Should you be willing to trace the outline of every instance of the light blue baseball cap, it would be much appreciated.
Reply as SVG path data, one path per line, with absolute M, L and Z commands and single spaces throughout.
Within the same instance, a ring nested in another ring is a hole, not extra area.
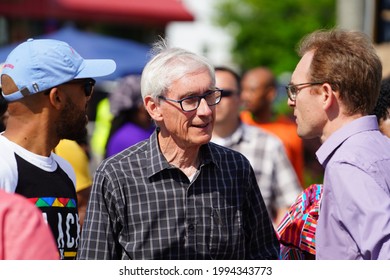
M 50 39 L 29 39 L 16 47 L 8 56 L 4 63 L 1 75 L 7 75 L 11 77 L 19 90 L 9 94 L 3 94 L 4 98 L 9 102 L 49 89 L 74 79 L 102 77 L 110 74 L 114 72 L 116 68 L 116 62 L 110 59 L 84 59 L 66 42 Z

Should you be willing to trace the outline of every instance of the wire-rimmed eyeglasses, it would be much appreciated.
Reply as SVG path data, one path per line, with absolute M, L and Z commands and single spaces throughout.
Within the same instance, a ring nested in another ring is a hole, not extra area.
M 191 96 L 178 100 L 171 99 L 164 96 L 160 95 L 157 97 L 163 100 L 168 101 L 179 103 L 181 108 L 184 112 L 188 112 L 196 110 L 199 106 L 202 99 L 203 99 L 207 102 L 208 106 L 213 106 L 219 103 L 222 97 L 222 90 L 217 88 L 217 89 L 206 91 L 203 95 L 197 96 Z
M 305 87 L 311 86 L 324 84 L 326 82 L 306 82 L 308 83 L 294 84 L 290 84 L 285 87 L 286 88 L 286 92 L 288 97 L 291 101 L 295 101 L 298 93 L 301 92 L 299 91 Z

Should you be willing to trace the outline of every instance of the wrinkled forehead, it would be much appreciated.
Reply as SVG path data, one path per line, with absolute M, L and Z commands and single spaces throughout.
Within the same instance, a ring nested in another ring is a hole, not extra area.
M 193 91 L 193 89 L 205 90 L 214 88 L 215 86 L 215 77 L 214 79 L 207 68 L 203 68 L 196 71 L 192 71 L 187 73 L 182 73 L 175 78 L 177 79 L 173 79 L 171 84 L 170 87 L 171 90 L 177 88 L 184 88 L 182 87 L 188 88 L 188 91 Z

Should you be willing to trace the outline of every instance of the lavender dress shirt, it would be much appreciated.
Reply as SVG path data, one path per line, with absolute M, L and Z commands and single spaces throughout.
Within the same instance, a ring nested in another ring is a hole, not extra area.
M 380 133 L 378 126 L 376 116 L 366 116 L 355 120 L 333 133 L 323 144 L 316 153 L 318 160 L 325 167 L 324 184 L 324 190 L 316 233 L 316 259 L 348 259 L 390 259 L 390 139 Z

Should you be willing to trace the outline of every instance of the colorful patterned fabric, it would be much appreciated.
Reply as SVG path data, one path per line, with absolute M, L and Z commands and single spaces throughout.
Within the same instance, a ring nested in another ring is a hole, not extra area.
M 66 207 L 75 208 L 76 206 L 76 201 L 75 199 L 67 198 L 44 197 L 39 197 L 41 198 L 28 198 L 28 200 L 38 207 Z
M 279 225 L 277 229 L 279 240 L 282 246 L 280 259 L 303 259 L 304 255 L 300 251 L 306 252 L 313 255 L 316 253 L 315 246 L 315 233 L 319 212 L 321 198 L 323 189 L 321 184 L 313 184 L 304 190 L 301 195 L 299 195 L 294 203 L 289 209 L 288 212 Z

